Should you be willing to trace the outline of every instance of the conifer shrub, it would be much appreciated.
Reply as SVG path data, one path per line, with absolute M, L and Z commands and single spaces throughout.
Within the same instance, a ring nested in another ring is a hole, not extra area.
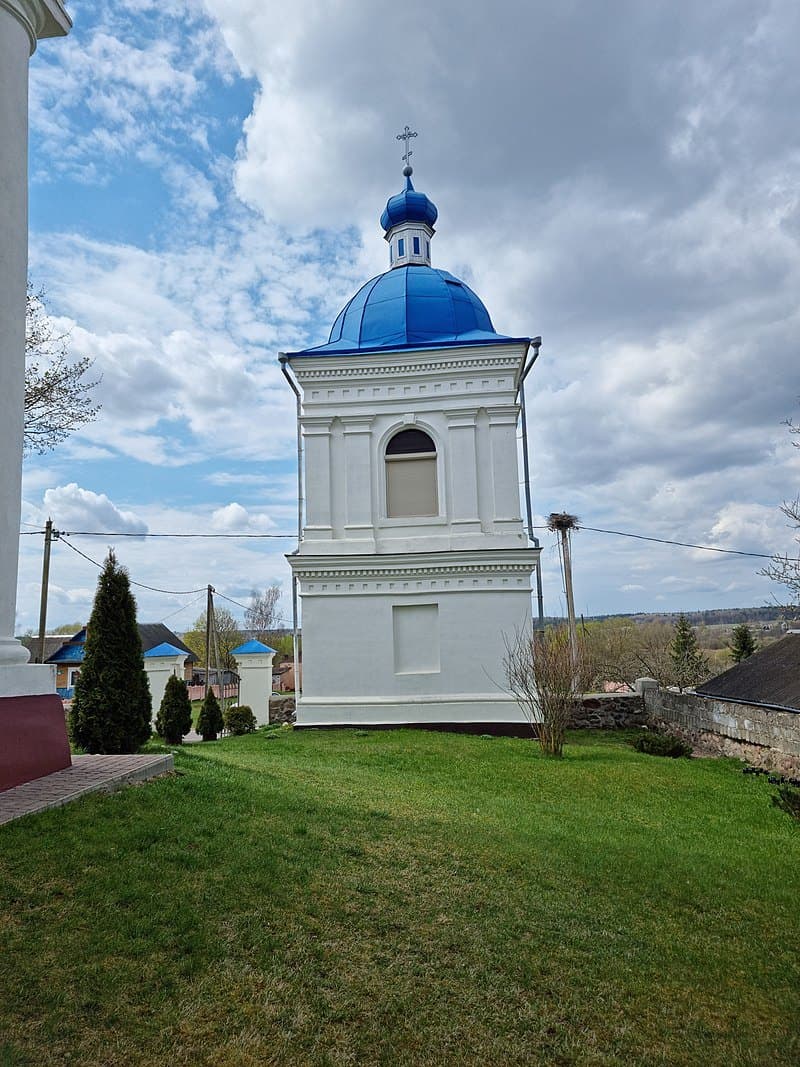
M 632 745 L 637 751 L 653 755 L 674 758 L 690 757 L 692 753 L 692 747 L 681 739 L 673 735 L 648 732 L 644 732 L 633 741 Z
M 710 671 L 708 659 L 699 647 L 694 630 L 685 615 L 681 614 L 675 624 L 669 653 L 673 668 L 675 680 L 680 690 L 693 687 L 709 677 Z
M 156 719 L 156 732 L 169 744 L 181 744 L 183 736 L 191 731 L 192 725 L 192 710 L 191 703 L 186 685 L 182 679 L 173 675 L 169 677 Z
M 201 707 L 200 714 L 198 718 L 197 729 L 202 736 L 203 741 L 213 741 L 217 739 L 218 735 L 224 728 L 223 716 L 217 699 L 212 689 L 209 689 Z
M 110 550 L 100 575 L 87 633 L 84 657 L 76 684 L 69 720 L 71 738 L 77 746 L 90 753 L 115 754 L 134 752 L 151 737 L 151 697 L 143 660 L 141 641 L 136 619 L 136 602 L 131 592 L 128 571 L 118 564 L 114 552 Z
M 257 725 L 255 717 L 251 707 L 246 705 L 234 705 L 227 710 L 224 716 L 225 729 L 233 736 L 239 736 L 255 732 Z

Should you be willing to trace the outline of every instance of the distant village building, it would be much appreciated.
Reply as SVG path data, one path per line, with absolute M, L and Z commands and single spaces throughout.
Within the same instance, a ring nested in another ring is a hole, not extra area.
M 297 552 L 288 557 L 302 597 L 304 683 L 297 710 L 298 725 L 522 722 L 522 712 L 503 685 L 504 636 L 531 624 L 531 575 L 538 564 L 539 548 L 531 548 L 521 521 L 517 449 L 518 391 L 531 339 L 498 334 L 482 301 L 463 281 L 430 264 L 437 208 L 425 194 L 414 190 L 408 165 L 403 190 L 389 200 L 381 218 L 391 269 L 364 284 L 336 318 L 326 345 L 281 356 L 301 387 L 306 503 L 304 533 Z
M 74 687 L 84 659 L 87 628 L 83 627 L 73 635 L 50 635 L 46 637 L 45 662 L 56 666 L 56 688 L 59 696 L 65 700 L 71 700 L 74 694 Z M 181 659 L 180 670 L 170 671 L 189 681 L 198 658 L 179 637 L 163 623 L 138 624 L 144 658 L 151 659 L 169 657 L 177 662 L 176 656 Z M 39 655 L 39 637 L 23 637 L 21 642 L 29 649 L 33 660 Z

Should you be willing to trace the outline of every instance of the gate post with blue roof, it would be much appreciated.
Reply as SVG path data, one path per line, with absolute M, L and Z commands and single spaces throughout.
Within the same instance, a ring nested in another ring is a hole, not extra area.
M 275 650 L 257 640 L 251 640 L 233 649 L 232 654 L 236 659 L 240 679 L 239 694 L 239 704 L 250 706 L 259 726 L 269 724 L 269 703 L 272 690 L 272 669 Z
M 188 654 L 184 651 L 169 643 L 162 643 L 143 653 L 143 659 L 145 670 L 147 674 L 151 697 L 151 719 L 154 730 L 156 719 L 165 691 L 168 680 L 172 675 L 184 679 L 184 665 Z

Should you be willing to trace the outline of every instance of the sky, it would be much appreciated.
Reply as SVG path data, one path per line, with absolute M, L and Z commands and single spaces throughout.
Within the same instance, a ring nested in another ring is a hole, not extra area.
M 279 371 L 276 353 L 323 342 L 338 311 L 365 280 L 389 267 L 378 218 L 387 198 L 402 188 L 402 127 L 414 128 L 414 182 L 440 209 L 432 260 L 476 289 L 501 334 L 543 337 L 541 356 L 527 384 L 535 522 L 553 511 L 571 511 L 587 526 L 757 553 L 797 551 L 779 504 L 800 492 L 800 450 L 794 449 L 784 420 L 798 417 L 800 293 L 799 7 L 791 0 L 543 2 L 427 0 L 310 0 L 294 6 L 267 0 L 72 0 L 70 37 L 41 42 L 30 64 L 30 278 L 74 355 L 93 357 L 101 415 L 50 454 L 25 460 L 17 632 L 38 626 L 43 521 L 50 515 L 58 529 L 133 535 L 70 538 L 70 545 L 99 562 L 112 544 L 134 580 L 140 619 L 187 629 L 204 607 L 204 586 L 213 584 L 236 616 L 252 589 L 280 583 L 284 619 L 290 616 L 289 538 L 145 539 L 143 533 L 291 534 L 296 510 L 293 397 Z M 576 608 L 585 615 L 770 604 L 781 592 L 758 572 L 764 561 L 583 531 L 572 541 Z M 49 625 L 86 620 L 98 567 L 58 541 L 51 562 Z M 541 530 L 545 611 L 562 613 L 564 596 L 553 534 Z

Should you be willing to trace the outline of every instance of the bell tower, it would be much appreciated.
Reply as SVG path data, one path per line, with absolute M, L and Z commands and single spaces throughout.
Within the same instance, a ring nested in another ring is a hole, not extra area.
M 412 186 L 407 137 L 403 189 L 388 201 L 380 220 L 390 249 L 390 270 L 365 283 L 335 319 L 327 344 L 282 356 L 301 389 L 306 512 L 299 548 L 288 557 L 302 600 L 303 692 L 297 707 L 297 725 L 440 723 L 498 724 L 524 721 L 519 707 L 503 686 L 504 637 L 531 623 L 531 574 L 539 561 L 539 548 L 531 548 L 521 521 L 516 433 L 519 410 L 517 394 L 531 339 L 498 335 L 482 302 L 466 284 L 444 270 L 431 268 L 430 247 L 438 212 L 431 200 Z

